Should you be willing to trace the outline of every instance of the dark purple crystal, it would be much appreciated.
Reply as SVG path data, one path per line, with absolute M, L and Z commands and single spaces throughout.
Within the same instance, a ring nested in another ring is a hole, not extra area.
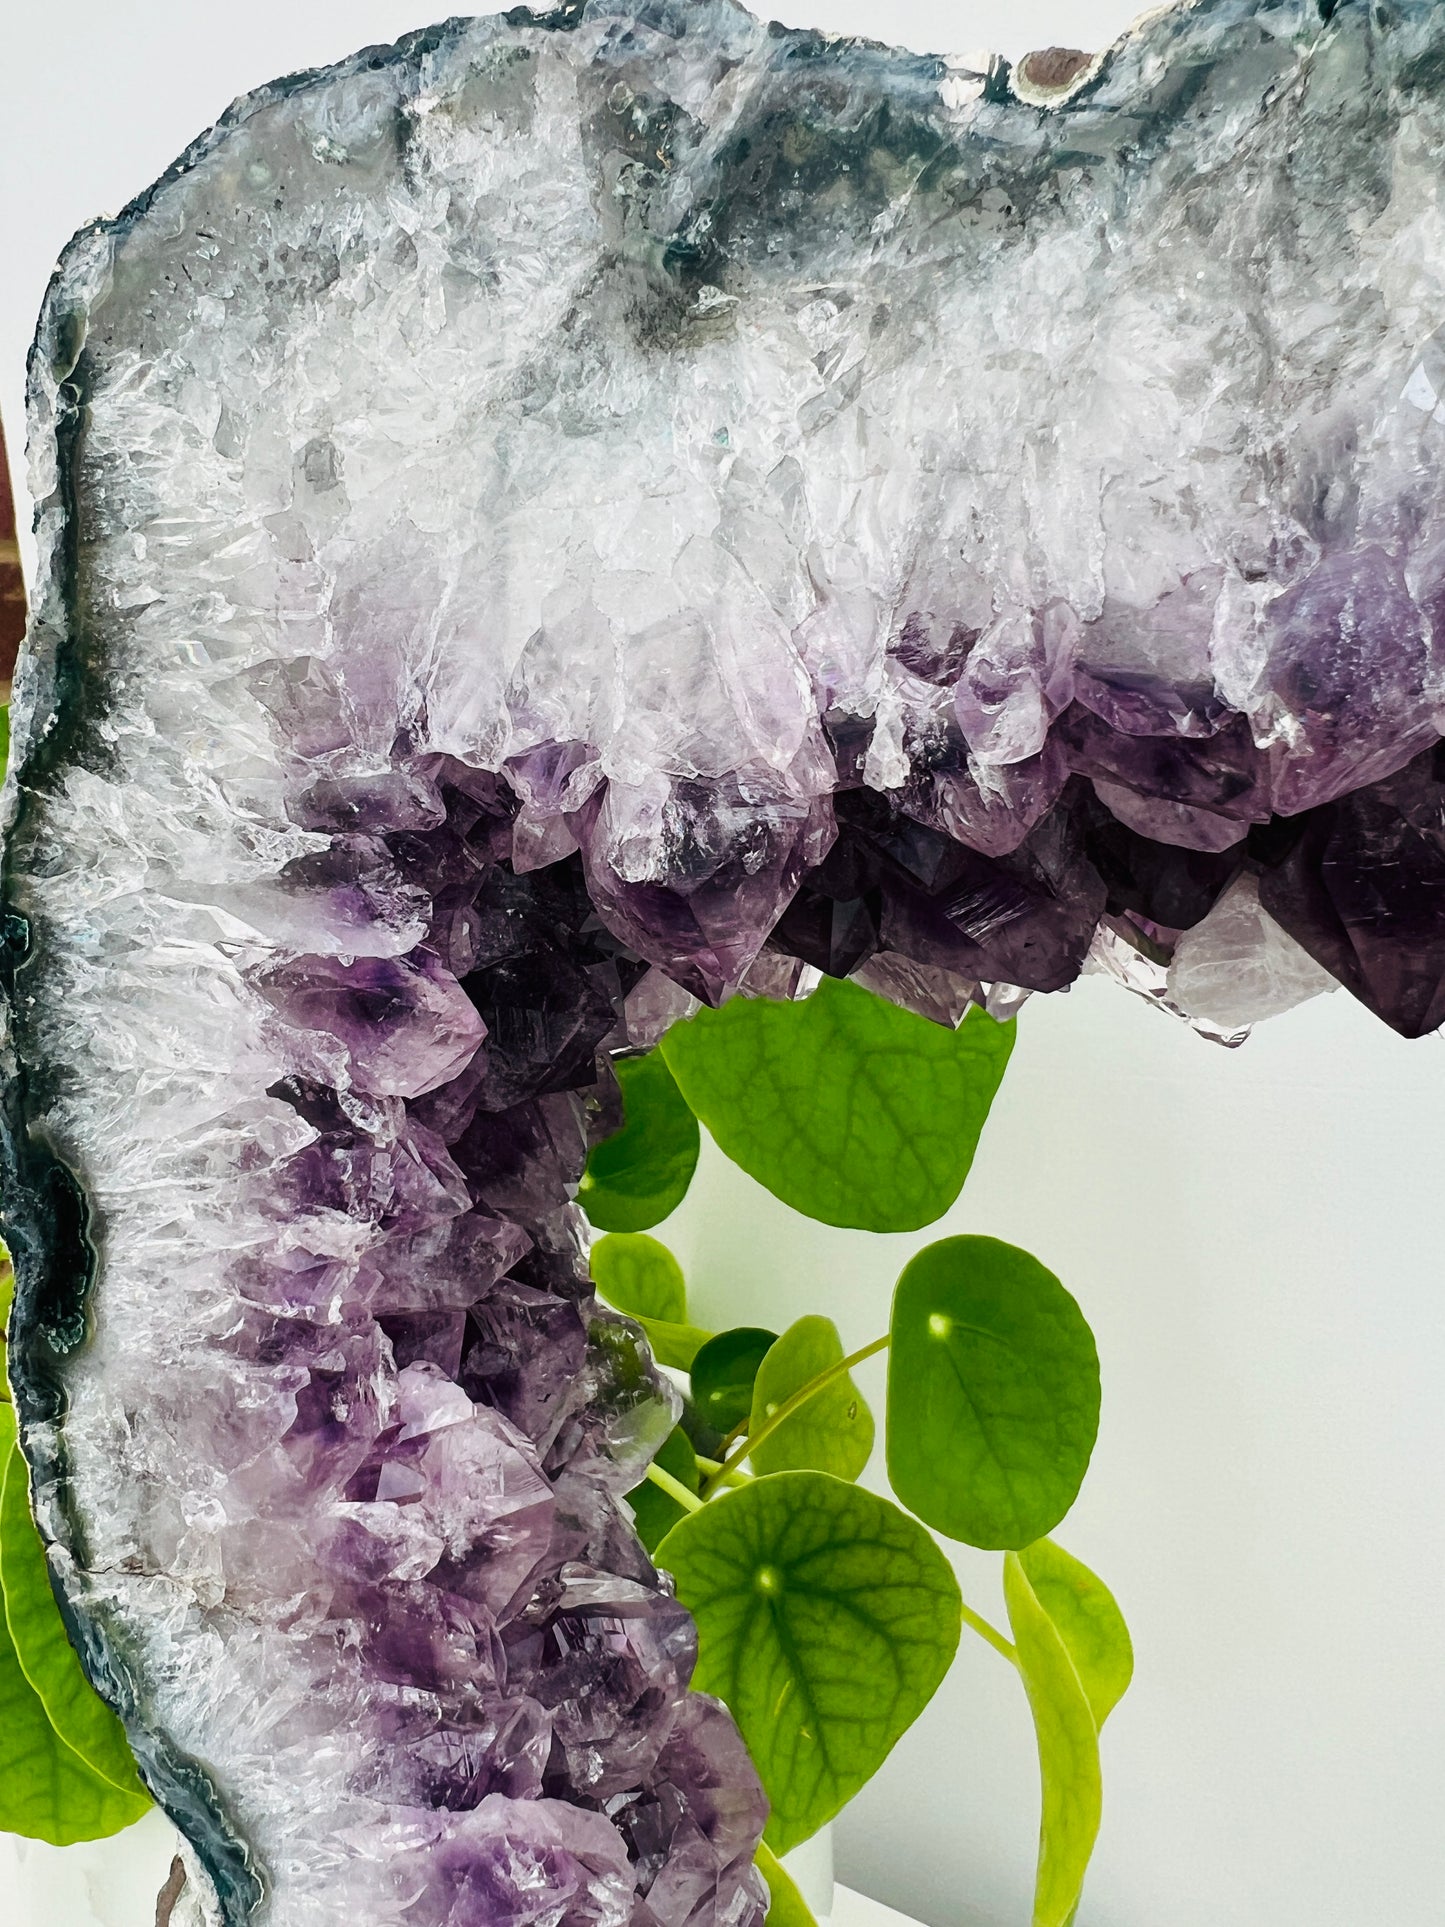
M 21 1284 L 11 1353 L 39 1507 L 96 1680 L 123 1709 L 151 1780 L 194 1844 L 226 1927 L 273 1899 L 287 1927 L 758 1927 L 762 1794 L 724 1709 L 688 1693 L 692 1630 L 637 1539 L 624 1501 L 675 1417 L 638 1335 L 592 1299 L 576 1192 L 589 1144 L 621 1121 L 612 1053 L 649 1044 L 693 999 L 798 994 L 812 969 L 853 978 L 944 1024 L 1104 970 L 1225 1039 L 1334 979 L 1409 1036 L 1445 1020 L 1444 348 L 1431 306 L 1445 100 L 1445 10 L 1427 1 L 1209 0 L 1160 12 L 1040 105 L 1007 74 L 764 26 L 724 0 L 586 3 L 452 24 L 250 96 L 127 213 L 76 238 L 48 300 L 31 372 L 42 585 L 18 699 L 5 880 L 8 1116 L 0 1198 Z

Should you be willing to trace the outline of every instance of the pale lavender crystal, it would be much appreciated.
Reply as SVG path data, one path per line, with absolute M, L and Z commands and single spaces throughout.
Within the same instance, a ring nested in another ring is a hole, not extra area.
M 421 1927 L 492 1927 L 496 1921 L 514 1921 L 521 1927 L 547 1927 L 561 1919 L 580 1927 L 623 1927 L 634 1911 L 635 1876 L 617 1831 L 603 1814 L 586 1812 L 553 1799 L 516 1800 L 491 1792 L 470 1812 L 399 1822 L 365 1845 L 393 1893 L 398 1916 Z M 355 1897 L 366 1905 L 364 1890 Z
M 573 0 L 553 14 L 455 22 L 247 97 L 126 214 L 77 237 L 46 303 L 31 376 L 42 584 L 20 685 L 8 817 L 5 1227 L 21 1281 L 12 1355 L 45 1534 L 92 1673 L 125 1714 L 149 1778 L 190 1839 L 207 1919 L 279 1927 L 758 1927 L 763 1796 L 726 1711 L 688 1692 L 694 1633 L 636 1538 L 625 1501 L 677 1412 L 637 1336 L 592 1299 L 575 1196 L 589 1144 L 621 1121 L 612 1052 L 646 1047 L 701 998 L 803 995 L 817 970 L 855 978 L 944 1024 L 1100 970 L 1225 1040 L 1332 976 L 1407 1034 L 1445 1019 L 1444 351 L 1445 10 L 1424 0 L 1205 0 L 1164 12 L 1052 91 L 955 62 L 766 27 L 725 0 Z
M 315 1044 L 318 1074 L 328 1072 L 347 1087 L 371 1096 L 416 1098 L 450 1081 L 474 1060 L 488 1029 L 456 979 L 436 960 L 422 952 L 416 960 L 388 957 L 346 960 L 324 956 L 299 958 L 267 974 L 264 986 L 298 1030 L 324 1034 Z M 345 1055 L 339 1061 L 328 1044 L 334 1038 Z

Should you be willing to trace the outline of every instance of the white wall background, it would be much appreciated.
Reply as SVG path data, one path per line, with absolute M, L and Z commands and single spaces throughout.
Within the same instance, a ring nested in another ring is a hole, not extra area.
M 697 1320 L 780 1324 L 805 1306 L 830 1312 L 851 1349 L 885 1329 L 890 1285 L 912 1250 L 947 1231 L 982 1231 L 1032 1248 L 1075 1292 L 1098 1337 L 1106 1394 L 1100 1440 L 1080 1502 L 1057 1535 L 1115 1588 L 1136 1639 L 1137 1680 L 1105 1732 L 1106 1819 L 1079 1927 L 1440 1927 L 1445 1850 L 1441 1821 L 1445 1712 L 1441 1626 L 1445 1555 L 1445 1309 L 1439 1279 L 1442 1042 L 1395 1039 L 1340 991 L 1262 1027 L 1240 1051 L 1221 1050 L 1098 978 L 1062 996 L 1028 1003 L 1014 1058 L 961 1200 L 941 1224 L 913 1236 L 873 1236 L 807 1225 L 712 1151 L 686 1203 L 662 1229 L 688 1267 Z M 1029 1918 L 1035 1786 L 1028 1713 L 1011 1671 L 968 1633 L 952 1675 L 885 1769 L 837 1822 L 837 1877 L 939 1927 L 1023 1927 Z M 1003 1625 L 995 1556 L 958 1550 L 956 1565 L 969 1601 Z M 881 1408 L 884 1364 L 873 1360 L 859 1379 Z
M 1215 1048 L 1094 979 L 1024 1010 L 1015 1061 L 963 1198 L 943 1226 L 917 1237 L 872 1237 L 805 1226 L 713 1154 L 667 1235 L 689 1267 L 699 1318 L 782 1324 L 804 1307 L 828 1309 L 855 1344 L 882 1330 L 890 1284 L 911 1249 L 951 1228 L 986 1231 L 1029 1246 L 1066 1279 L 1095 1327 L 1106 1373 L 1104 1430 L 1083 1498 L 1060 1536 L 1113 1584 L 1136 1635 L 1138 1678 L 1106 1734 L 1106 1821 L 1079 1927 L 1438 1927 L 1445 1918 L 1445 1530 L 1445 1313 L 1439 1281 L 1442 1045 L 1401 1043 L 1340 992 L 1266 1026 L 1238 1053 Z M 220 8 L 183 0 L 75 0 L 61 13 L 36 3 L 6 14 L 0 75 L 0 411 L 15 433 L 25 350 L 51 263 L 72 230 L 145 186 L 239 91 L 423 24 L 446 9 L 427 0 L 257 0 Z M 1016 1681 L 974 1641 L 929 1711 L 838 1825 L 839 1878 L 940 1927 L 1022 1927 L 1027 1920 L 1036 1794 L 1029 1722 Z M 1101 44 L 1129 23 L 1132 0 L 779 0 L 783 18 L 939 50 Z M 95 1857 L 0 1850 L 0 1918 L 19 1927 L 81 1922 L 93 1892 L 105 1927 L 140 1927 L 170 1856 L 158 1819 Z M 994 1559 L 961 1554 L 958 1568 L 974 1604 L 998 1613 Z

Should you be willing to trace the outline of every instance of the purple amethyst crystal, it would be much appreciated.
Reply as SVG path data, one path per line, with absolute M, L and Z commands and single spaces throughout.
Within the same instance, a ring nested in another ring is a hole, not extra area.
M 1336 980 L 1406 1034 L 1445 1020 L 1445 775 L 1441 769 L 1445 240 L 1435 162 L 1445 136 L 1445 14 L 1426 0 L 1208 0 L 1157 15 L 1039 105 L 1006 73 L 764 26 L 725 0 L 572 0 L 554 13 L 455 22 L 248 96 L 123 215 L 76 238 L 49 294 L 32 367 L 32 446 L 44 577 L 20 685 L 8 811 L 5 1227 L 21 1278 L 12 1357 L 42 1513 L 89 1669 L 126 1718 L 150 1782 L 192 1842 L 205 1915 L 228 1926 L 758 1927 L 761 1791 L 724 1709 L 689 1694 L 693 1631 L 637 1540 L 624 1499 L 675 1416 L 636 1330 L 596 1306 L 574 1194 L 590 1141 L 619 1121 L 611 1053 L 648 1044 L 694 998 L 795 993 L 811 968 L 858 979 L 945 1024 L 1102 969 L 1223 1036 Z

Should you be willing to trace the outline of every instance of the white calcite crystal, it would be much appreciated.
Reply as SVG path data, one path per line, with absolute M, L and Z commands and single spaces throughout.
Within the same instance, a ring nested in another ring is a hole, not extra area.
M 674 1416 L 637 1337 L 591 1300 L 573 1194 L 589 1139 L 618 1121 L 610 1052 L 645 1046 L 696 997 L 802 994 L 820 971 L 851 975 L 943 1022 L 1069 984 L 1086 961 L 1225 1033 L 1337 980 L 1407 1035 L 1445 1019 L 1445 795 L 1441 767 L 1445 402 L 1445 10 L 1425 0 L 1206 0 L 1158 14 L 1099 59 L 963 64 L 765 26 L 725 0 L 593 0 L 441 27 L 248 96 L 123 215 L 75 239 L 46 301 L 32 369 L 32 446 L 44 577 L 20 690 L 8 812 L 5 1228 L 21 1277 L 13 1361 L 44 1528 L 92 1676 L 124 1714 L 151 1784 L 193 1842 L 207 1918 L 275 1927 L 756 1927 L 762 1795 L 727 1715 L 688 1691 L 693 1629 L 640 1549 L 621 1501 Z
M 1227 1031 L 1243 1028 L 1338 987 L 1335 979 L 1302 950 L 1262 909 L 1256 879 L 1246 871 L 1233 881 L 1201 922 L 1183 934 L 1176 945 L 1167 971 L 1167 992 L 1172 1004 L 1197 1022 Z

